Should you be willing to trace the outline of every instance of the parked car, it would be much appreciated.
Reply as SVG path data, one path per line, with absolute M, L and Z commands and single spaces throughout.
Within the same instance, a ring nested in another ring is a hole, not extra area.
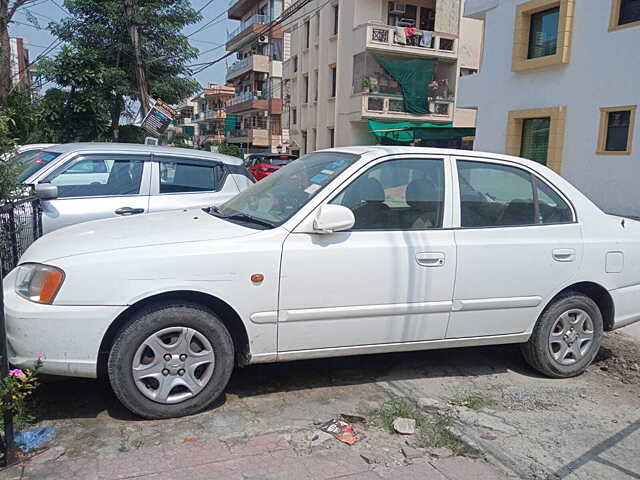
M 19 175 L 19 181 L 26 184 L 34 184 L 43 201 L 43 229 L 45 233 L 66 226 L 90 220 L 212 205 L 222 203 L 249 186 L 254 181 L 241 164 L 241 159 L 215 153 L 186 149 L 133 144 L 103 143 L 77 143 L 48 146 L 22 153 L 23 172 Z
M 254 154 L 247 157 L 244 162 L 245 167 L 246 167 L 256 180 L 260 180 L 284 167 L 297 158 L 298 157 L 288 154 Z
M 541 164 L 515 157 L 471 151 L 373 146 L 326 150 L 307 155 L 252 186 L 217 208 L 195 209 L 85 223 L 51 233 L 33 244 L 3 283 L 11 364 L 28 368 L 40 353 L 45 355 L 44 373 L 91 378 L 106 370 L 116 395 L 128 409 L 145 418 L 160 418 L 192 414 L 210 405 L 223 391 L 235 366 L 265 362 L 480 345 L 519 343 L 529 364 L 549 377 L 570 377 L 582 373 L 598 351 L 603 333 L 640 320 L 640 222 L 605 214 L 568 182 Z

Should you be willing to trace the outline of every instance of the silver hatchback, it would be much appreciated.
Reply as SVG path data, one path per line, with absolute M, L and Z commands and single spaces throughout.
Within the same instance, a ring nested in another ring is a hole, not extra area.
M 43 229 L 45 233 L 66 226 L 86 221 L 114 217 L 135 215 L 177 209 L 211 206 L 222 203 L 246 188 L 254 182 L 242 164 L 241 159 L 220 154 L 180 148 L 160 147 L 136 144 L 98 143 L 78 143 L 49 146 L 19 154 L 17 158 L 24 168 L 19 178 L 23 184 L 34 184 L 43 197 Z

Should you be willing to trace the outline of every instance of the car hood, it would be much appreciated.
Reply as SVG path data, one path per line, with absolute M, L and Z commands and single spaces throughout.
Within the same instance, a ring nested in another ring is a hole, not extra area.
M 23 255 L 20 262 L 45 262 L 66 257 L 122 249 L 233 238 L 255 234 L 259 231 L 212 216 L 200 209 L 187 209 L 174 211 L 86 222 L 53 231 L 38 239 Z

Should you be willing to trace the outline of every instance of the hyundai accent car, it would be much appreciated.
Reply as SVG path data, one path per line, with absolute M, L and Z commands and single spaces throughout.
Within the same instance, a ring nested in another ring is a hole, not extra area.
M 254 182 L 238 158 L 220 154 L 189 149 L 152 146 L 139 144 L 99 143 L 73 143 L 69 144 L 35 146 L 27 151 L 19 152 L 16 158 L 23 168 L 18 181 L 27 184 L 34 184 L 43 201 L 43 231 L 47 232 L 79 222 L 113 217 L 137 215 L 167 210 L 208 206 L 224 202 Z
M 603 333 L 640 320 L 640 222 L 605 214 L 568 182 L 541 164 L 515 157 L 478 152 L 408 147 L 353 147 L 316 152 L 295 161 L 216 208 L 194 209 L 91 222 L 58 230 L 36 241 L 3 283 L 11 364 L 28 368 L 40 353 L 45 355 L 43 373 L 93 378 L 106 372 L 120 402 L 141 417 L 160 418 L 191 414 L 206 408 L 223 392 L 234 367 L 250 364 L 350 355 L 498 344 L 521 344 L 527 362 L 550 377 L 570 377 L 582 373 L 598 351 Z

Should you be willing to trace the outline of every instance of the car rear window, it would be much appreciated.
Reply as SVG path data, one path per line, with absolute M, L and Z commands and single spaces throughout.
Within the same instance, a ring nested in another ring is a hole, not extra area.
M 61 154 L 59 153 L 49 152 L 42 150 L 32 150 L 17 154 L 14 158 L 22 168 L 22 172 L 18 175 L 18 181 L 23 182 L 40 170 Z

